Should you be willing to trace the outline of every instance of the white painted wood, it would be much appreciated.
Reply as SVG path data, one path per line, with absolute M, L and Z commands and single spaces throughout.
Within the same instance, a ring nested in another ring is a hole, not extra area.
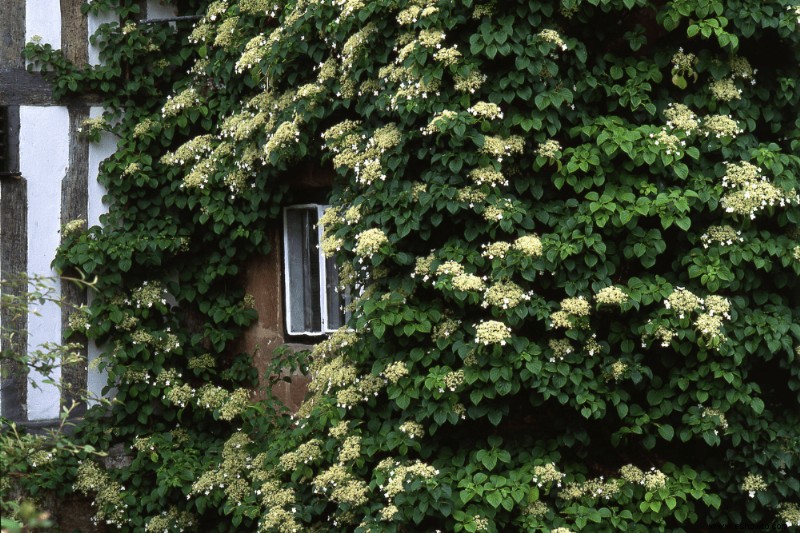
M 28 0 L 26 3 L 25 36 L 26 42 L 30 42 L 35 37 L 40 37 L 42 43 L 50 44 L 56 49 L 61 49 L 61 17 L 60 0 Z
M 105 23 L 118 22 L 119 18 L 117 14 L 112 12 L 105 12 L 98 15 L 88 14 L 88 34 L 87 39 L 93 35 L 101 25 Z M 99 46 L 93 45 L 89 42 L 88 47 L 88 61 L 90 65 L 100 65 L 100 61 L 99 54 L 100 50 Z
M 106 192 L 103 186 L 99 184 L 97 180 L 100 164 L 115 152 L 117 139 L 116 135 L 103 131 L 99 141 L 89 145 L 88 166 L 88 213 L 87 222 L 89 227 L 100 224 L 100 216 L 108 211 L 108 205 L 103 202 L 103 197 Z M 97 361 L 103 351 L 90 339 L 87 348 L 88 369 L 87 382 L 87 389 L 90 398 L 98 398 L 102 396 L 102 390 L 108 382 L 108 376 L 106 371 L 100 371 L 97 367 Z M 90 107 L 90 118 L 95 118 L 101 116 L 103 112 L 103 107 Z M 86 303 L 91 304 L 94 295 L 89 291 Z M 88 403 L 92 405 L 97 402 L 90 399 Z M 112 391 L 108 396 L 114 396 Z
M 27 182 L 28 194 L 28 273 L 32 276 L 42 276 L 54 278 L 56 294 L 60 294 L 60 284 L 51 266 L 60 238 L 61 183 L 66 174 L 69 159 L 69 116 L 67 108 L 62 106 L 42 107 L 32 107 L 22 106 L 20 110 L 20 170 Z M 28 315 L 28 348 L 30 352 L 48 343 L 60 344 L 61 340 L 61 309 L 56 303 L 47 303 Z M 60 392 L 56 386 L 42 384 L 43 376 L 32 370 L 29 375 L 28 394 L 28 420 L 39 420 L 57 418 L 59 414 Z M 57 380 L 60 376 L 60 368 L 50 376 Z M 29 380 L 37 382 L 41 388 L 34 388 Z
M 327 274 L 326 259 L 320 248 L 309 251 L 311 255 L 316 254 L 319 268 L 319 299 L 317 303 L 320 309 L 321 325 L 320 330 L 299 330 L 292 322 L 292 303 L 293 293 L 299 282 L 291 279 L 290 256 L 290 249 L 293 245 L 290 241 L 288 212 L 292 210 L 316 210 L 317 222 L 329 207 L 328 205 L 310 204 L 300 204 L 285 207 L 283 211 L 284 234 L 283 239 L 285 307 L 284 312 L 286 323 L 287 332 L 291 335 L 317 336 L 334 331 L 337 328 L 331 328 L 328 313 Z M 317 226 L 318 243 L 322 242 L 323 229 Z

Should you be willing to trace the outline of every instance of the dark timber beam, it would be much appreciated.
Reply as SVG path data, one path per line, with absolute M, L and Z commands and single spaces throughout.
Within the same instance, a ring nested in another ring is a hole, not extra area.
M 20 297 L 27 291 L 27 283 L 24 278 L 27 271 L 27 184 L 24 178 L 0 180 L 0 269 L 3 279 L 9 282 L 2 287 L 3 294 L 13 297 Z M 4 361 L 2 371 L 2 416 L 15 421 L 27 421 L 27 367 L 15 361 Z M 0 317 L 4 333 L 0 338 L 0 350 L 19 356 L 27 352 L 27 312 L 18 312 L 6 305 L 0 307 Z M 8 159 L 7 170 L 11 172 L 19 172 L 19 138 L 20 116 L 18 107 L 9 107 L 7 111 L 8 139 Z
M 25 0 L 2 0 L 0 3 L 0 67 L 15 67 L 20 68 L 25 66 L 21 54 L 24 47 L 25 31 L 25 22 L 26 4 Z
M 61 187 L 61 226 L 79 219 L 88 220 L 88 163 L 89 145 L 87 139 L 79 133 L 82 123 L 89 118 L 89 108 L 85 105 L 73 105 L 68 107 L 69 115 L 69 161 L 67 171 Z M 61 48 L 65 58 L 78 67 L 82 67 L 88 64 L 88 19 L 79 10 L 84 0 L 60 0 L 61 14 Z M 82 416 L 86 409 L 85 394 L 87 387 L 88 372 L 87 363 L 87 338 L 83 335 L 75 335 L 61 340 L 65 343 L 71 342 L 80 343 L 81 349 L 71 351 L 80 355 L 81 359 L 75 363 L 62 365 L 62 384 L 61 401 L 62 407 L 71 407 L 74 402 L 77 406 L 70 416 Z M 86 288 L 69 281 L 62 281 L 62 333 L 69 327 L 70 316 L 80 312 L 79 307 L 87 302 Z
M 60 0 L 61 14 L 61 47 L 65 58 L 77 66 L 85 66 L 88 62 L 88 18 L 82 14 L 80 8 L 85 0 Z
M 82 124 L 89 116 L 88 107 L 69 107 L 69 162 L 66 174 L 61 187 L 61 226 L 78 219 L 88 220 L 88 162 L 89 146 L 87 140 L 78 131 Z M 61 398 L 62 406 L 70 407 L 74 401 L 78 404 L 78 408 L 70 414 L 81 416 L 87 407 L 82 398 L 86 390 L 88 377 L 86 339 L 84 335 L 77 335 L 68 339 L 64 337 L 63 342 L 79 342 L 83 347 L 79 350 L 72 351 L 81 355 L 82 359 L 76 363 L 62 366 L 62 393 Z M 69 281 L 62 281 L 62 332 L 68 328 L 69 318 L 73 313 L 77 313 L 80 306 L 86 303 L 86 288 Z
M 49 82 L 39 73 L 27 72 L 24 67 L 10 67 L 0 66 L 0 105 L 26 105 L 30 106 L 43 105 L 54 105 L 51 86 Z

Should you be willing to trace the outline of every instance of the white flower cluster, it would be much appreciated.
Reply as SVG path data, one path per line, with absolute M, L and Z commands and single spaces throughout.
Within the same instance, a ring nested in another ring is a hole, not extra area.
M 190 87 L 173 97 L 171 95 L 167 97 L 167 101 L 162 109 L 162 117 L 167 118 L 176 116 L 184 109 L 192 107 L 200 103 L 199 95 L 195 88 Z
M 533 258 L 540 256 L 543 251 L 542 243 L 539 237 L 535 235 L 527 235 L 519 238 L 513 243 L 512 247 L 517 250 L 526 255 Z
M 618 381 L 625 377 L 625 374 L 629 368 L 628 364 L 622 361 L 617 360 L 613 362 L 609 370 L 609 377 L 614 380 Z
M 424 135 L 430 135 L 445 131 L 448 125 L 452 123 L 458 116 L 457 112 L 450 110 L 445 110 L 433 116 L 428 125 L 420 129 L 421 133 Z
M 462 273 L 453 277 L 452 282 L 452 287 L 456 290 L 464 292 L 477 292 L 482 291 L 485 287 L 484 280 L 479 276 L 471 274 Z
M 671 61 L 673 65 L 673 72 L 692 75 L 694 74 L 694 66 L 697 64 L 698 60 L 696 55 L 692 53 L 685 53 L 681 46 L 678 52 L 673 57 Z
M 493 103 L 483 102 L 478 102 L 466 110 L 477 118 L 482 118 L 490 120 L 495 119 L 502 119 L 504 115 L 499 106 Z
M 180 146 L 173 152 L 169 152 L 161 157 L 161 162 L 168 165 L 176 165 L 195 164 L 203 158 L 207 154 L 211 152 L 213 148 L 213 136 L 209 134 L 194 137 Z
M 515 307 L 524 301 L 529 301 L 531 295 L 523 290 L 520 286 L 510 281 L 495 284 L 485 290 L 483 301 L 481 305 L 485 308 L 490 306 L 506 309 Z
M 132 296 L 136 309 L 147 308 L 152 308 L 153 305 L 159 303 L 162 305 L 166 305 L 167 290 L 158 282 L 152 282 L 144 281 L 141 286 L 132 292 Z M 131 305 L 131 300 L 125 300 L 126 304 Z
M 679 139 L 677 136 L 667 133 L 666 129 L 662 129 L 656 134 L 650 133 L 648 137 L 652 139 L 655 146 L 663 147 L 665 151 L 666 155 L 672 155 L 681 156 L 681 151 L 686 145 L 685 140 Z
M 495 204 L 486 206 L 483 212 L 483 219 L 490 222 L 498 222 L 506 217 L 510 213 L 511 213 L 515 206 L 511 200 L 507 198 L 500 198 Z
M 285 121 L 278 126 L 274 133 L 268 135 L 264 149 L 265 159 L 268 160 L 271 154 L 280 152 L 290 148 L 298 144 L 300 137 L 299 124 L 295 121 Z
M 562 360 L 568 355 L 574 352 L 574 348 L 568 339 L 564 338 L 565 339 L 551 339 L 548 341 L 548 345 L 553 354 L 548 360 L 552 363 Z
M 359 233 L 356 237 L 356 245 L 354 249 L 354 253 L 362 258 L 371 256 L 379 251 L 381 247 L 388 243 L 388 239 L 381 229 L 377 228 L 373 228 Z
M 726 79 L 717 80 L 711 83 L 709 86 L 712 96 L 717 100 L 726 102 L 740 99 L 743 91 L 737 87 L 733 78 L 724 78 Z
M 359 123 L 351 121 L 345 121 L 326 131 L 323 135 L 327 147 L 335 153 L 334 160 L 334 167 L 347 167 L 354 171 L 358 183 L 368 185 L 376 180 L 386 180 L 386 174 L 381 164 L 381 156 L 390 149 L 398 145 L 401 140 L 401 135 L 396 125 L 391 123 L 375 130 L 368 139 L 365 133 L 358 133 Z
M 799 26 L 800 24 L 800 6 L 787 6 L 787 10 L 796 17 L 796 22 Z M 800 519 L 799 518 L 796 522 L 796 523 L 800 523 Z
M 701 237 L 703 247 L 707 249 L 711 244 L 716 243 L 722 246 L 729 246 L 737 242 L 743 242 L 744 240 L 741 236 L 741 231 L 736 230 L 727 224 L 723 226 L 710 226 L 706 232 Z
M 368 24 L 348 38 L 343 45 L 340 57 L 341 68 L 345 73 L 350 71 L 354 65 L 357 54 L 366 49 L 369 37 L 378 31 L 377 26 L 373 23 Z
M 664 302 L 666 308 L 675 310 L 678 314 L 678 318 L 683 319 L 692 312 L 699 310 L 699 314 L 693 323 L 702 336 L 710 340 L 720 342 L 726 339 L 722 331 L 724 320 L 730 320 L 731 303 L 727 298 L 716 295 L 711 295 L 702 300 L 691 292 L 678 286 Z M 667 346 L 674 335 L 671 331 L 668 335 L 659 328 L 655 335 L 662 337 L 662 346 Z
M 783 502 L 779 506 L 778 515 L 785 524 L 787 528 L 800 525 L 800 504 Z M 798 24 L 800 24 L 800 7 L 796 7 L 796 11 L 798 16 Z
M 389 365 L 384 369 L 383 374 L 386 380 L 391 383 L 396 383 L 403 377 L 408 375 L 409 371 L 407 366 L 405 362 L 401 361 L 397 361 Z
M 746 476 L 739 488 L 744 492 L 747 492 L 750 498 L 754 498 L 756 493 L 767 490 L 768 486 L 764 479 L 761 475 L 751 473 Z
M 536 35 L 543 41 L 552 44 L 563 51 L 566 51 L 568 48 L 566 44 L 561 36 L 557 31 L 550 29 L 544 29 Z
M 486 154 L 496 158 L 498 162 L 502 161 L 503 157 L 509 156 L 513 154 L 522 154 L 524 147 L 524 138 L 517 136 L 511 136 L 507 138 L 487 136 L 485 136 L 483 145 L 481 151 Z
M 664 302 L 665 307 L 668 309 L 673 309 L 677 312 L 680 319 L 683 319 L 687 313 L 690 313 L 702 305 L 702 300 L 687 289 L 677 286 Z
M 454 76 L 455 86 L 455 91 L 473 94 L 483 85 L 488 78 L 488 76 L 479 72 L 474 71 L 465 76 L 458 75 Z
M 445 388 L 451 392 L 455 392 L 460 386 L 464 384 L 464 370 L 462 369 L 460 370 L 454 370 L 445 374 L 443 381 L 444 381 L 444 388 L 439 387 L 439 392 L 443 393 Z
M 703 132 L 706 137 L 712 136 L 718 139 L 723 138 L 734 138 L 744 131 L 730 115 L 711 115 L 704 118 L 702 124 Z
M 248 41 L 241 56 L 237 61 L 234 68 L 237 74 L 241 74 L 259 64 L 266 55 L 269 50 L 267 46 L 267 41 L 262 32 Z
M 453 65 L 457 63 L 461 59 L 462 55 L 458 50 L 457 44 L 451 47 L 441 48 L 434 54 L 433 59 L 441 63 L 446 66 Z
M 561 301 L 561 310 L 551 313 L 551 327 L 556 328 L 563 328 L 568 329 L 572 327 L 573 323 L 573 318 L 582 317 L 588 317 L 591 309 L 589 303 L 583 296 L 572 298 L 567 298 Z
M 534 467 L 531 481 L 538 487 L 542 487 L 549 484 L 554 483 L 560 488 L 562 480 L 567 474 L 559 472 L 554 462 L 543 465 L 538 465 Z
M 629 297 L 620 287 L 614 286 L 609 286 L 601 289 L 596 293 L 595 298 L 598 304 L 605 305 L 621 305 L 628 301 Z
M 509 183 L 503 174 L 493 167 L 481 167 L 470 171 L 469 176 L 474 183 L 479 186 L 486 184 L 492 187 L 499 185 L 507 186 Z
M 662 326 L 659 326 L 652 335 L 653 338 L 660 340 L 661 347 L 669 347 L 672 340 L 677 334 L 673 331 Z M 642 346 L 643 348 L 647 346 L 646 337 L 642 342 Z M 649 324 L 651 321 L 648 321 Z
M 664 487 L 666 485 L 667 477 L 664 473 L 652 466 L 649 471 L 645 472 L 633 465 L 629 465 L 622 466 L 619 471 L 622 479 L 630 483 L 639 484 L 645 487 L 647 491 L 652 492 Z
M 481 322 L 476 325 L 476 333 L 475 342 L 482 345 L 496 344 L 505 345 L 507 341 L 511 336 L 511 329 L 503 323 L 498 321 L 491 320 Z
M 724 413 L 718 409 L 712 408 L 704 408 L 701 414 L 701 418 L 717 418 L 717 425 L 724 430 L 729 427 L 727 420 Z M 715 428 L 714 432 L 717 433 L 718 432 Z
M 412 421 L 407 421 L 400 425 L 398 429 L 403 433 L 407 435 L 411 439 L 424 437 L 425 433 L 424 427 L 420 424 L 416 422 Z
M 536 153 L 540 156 L 549 159 L 555 159 L 561 151 L 562 147 L 559 142 L 553 139 L 548 139 L 538 147 Z
M 461 264 L 456 261 L 449 260 L 442 263 L 438 266 L 436 270 L 436 274 L 440 276 L 456 276 L 460 275 L 464 273 L 464 268 Z
M 755 84 L 754 76 L 756 75 L 758 70 L 752 67 L 747 59 L 739 56 L 733 56 L 728 63 L 731 70 L 731 75 L 732 79 L 739 78 L 745 80 L 750 80 L 751 84 Z
M 493 243 L 481 245 L 482 249 L 481 255 L 491 260 L 495 258 L 503 259 L 512 246 L 510 243 L 503 241 L 499 241 Z
M 402 465 L 398 462 L 390 458 L 381 461 L 376 468 L 377 470 L 388 471 L 388 478 L 385 484 L 379 486 L 385 496 L 390 503 L 394 497 L 406 490 L 406 479 L 410 476 L 419 479 L 432 479 L 440 474 L 439 470 L 418 460 L 409 465 Z
M 721 198 L 720 203 L 726 212 L 741 215 L 745 215 L 754 220 L 758 212 L 769 207 L 779 206 L 783 207 L 800 202 L 796 189 L 786 192 L 772 184 L 765 176 L 761 175 L 762 169 L 746 162 L 728 163 L 726 167 L 726 173 L 722 180 L 723 187 L 733 189 Z
M 682 104 L 678 104 L 670 103 L 664 113 L 667 120 L 666 123 L 667 127 L 671 129 L 682 131 L 689 135 L 698 130 L 699 126 L 699 121 L 697 115 L 686 106 Z

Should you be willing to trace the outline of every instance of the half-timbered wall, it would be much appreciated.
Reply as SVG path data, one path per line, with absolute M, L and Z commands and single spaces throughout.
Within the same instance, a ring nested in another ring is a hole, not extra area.
M 36 37 L 63 51 L 66 57 L 78 64 L 99 64 L 98 50 L 89 44 L 88 38 L 100 25 L 114 18 L 84 17 L 79 11 L 83 0 L 1 0 L 0 5 L 0 107 L 3 117 L 4 158 L 0 176 L 0 278 L 7 279 L 21 275 L 55 277 L 50 265 L 60 240 L 60 226 L 75 219 L 86 219 L 89 226 L 99 224 L 99 217 L 105 210 L 102 200 L 103 191 L 97 182 L 99 164 L 115 150 L 116 139 L 110 134 L 105 134 L 99 143 L 90 143 L 77 133 L 84 119 L 101 115 L 103 110 L 90 97 L 55 101 L 47 81 L 37 73 L 27 71 L 21 52 L 26 42 Z M 58 369 L 53 377 L 60 377 L 65 386 L 61 389 L 43 384 L 35 372 L 9 364 L 0 383 L 0 411 L 3 416 L 22 422 L 45 423 L 58 417 L 61 406 L 70 403 L 76 391 L 87 390 L 94 395 L 99 395 L 107 380 L 89 364 L 82 363 Z M 56 278 L 54 290 L 63 298 L 63 305 L 48 304 L 14 321 L 8 310 L 0 310 L 0 321 L 19 333 L 1 348 L 17 352 L 34 350 L 44 343 L 59 343 L 71 311 L 89 298 L 85 291 L 71 284 L 61 284 Z M 142 18 L 174 17 L 173 12 L 156 0 L 143 1 Z M 98 348 L 90 342 L 84 353 L 89 363 L 98 355 Z

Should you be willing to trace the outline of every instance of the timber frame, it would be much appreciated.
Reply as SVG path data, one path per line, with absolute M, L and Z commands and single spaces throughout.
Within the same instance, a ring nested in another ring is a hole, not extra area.
M 1 0 L 0 5 L 0 109 L 4 116 L 6 144 L 0 170 L 0 270 L 4 279 L 22 279 L 28 271 L 28 181 L 20 172 L 20 109 L 27 107 L 59 106 L 67 109 L 69 117 L 69 147 L 68 166 L 61 180 L 61 206 L 60 221 L 62 225 L 75 219 L 87 219 L 88 206 L 89 140 L 78 134 L 81 125 L 89 116 L 91 107 L 102 105 L 96 95 L 83 95 L 62 100 L 54 99 L 50 83 L 41 72 L 28 72 L 22 54 L 26 37 L 26 10 L 30 0 Z M 84 0 L 60 0 L 61 43 L 50 43 L 63 51 L 64 57 L 79 67 L 89 63 L 88 18 L 80 12 Z M 2 407 L 0 415 L 20 423 L 33 426 L 46 425 L 46 421 L 28 421 L 27 406 L 27 369 L 23 365 L 7 362 L 2 375 Z M 85 346 L 83 350 L 84 362 L 62 367 L 61 406 L 70 406 L 75 399 L 79 404 L 72 414 L 80 417 L 87 407 L 79 400 L 87 387 L 88 370 L 85 360 L 87 355 Z M 20 354 L 28 349 L 27 316 L 14 317 L 8 309 L 2 309 L 0 315 L 3 326 L 15 332 L 11 339 L 0 340 L 0 350 Z M 71 313 L 87 301 L 86 289 L 64 281 L 62 288 L 61 331 L 65 331 Z M 2 288 L 8 295 L 22 295 L 27 287 L 17 283 Z M 145 23 L 160 22 L 148 19 L 147 0 L 140 0 L 140 20 Z

